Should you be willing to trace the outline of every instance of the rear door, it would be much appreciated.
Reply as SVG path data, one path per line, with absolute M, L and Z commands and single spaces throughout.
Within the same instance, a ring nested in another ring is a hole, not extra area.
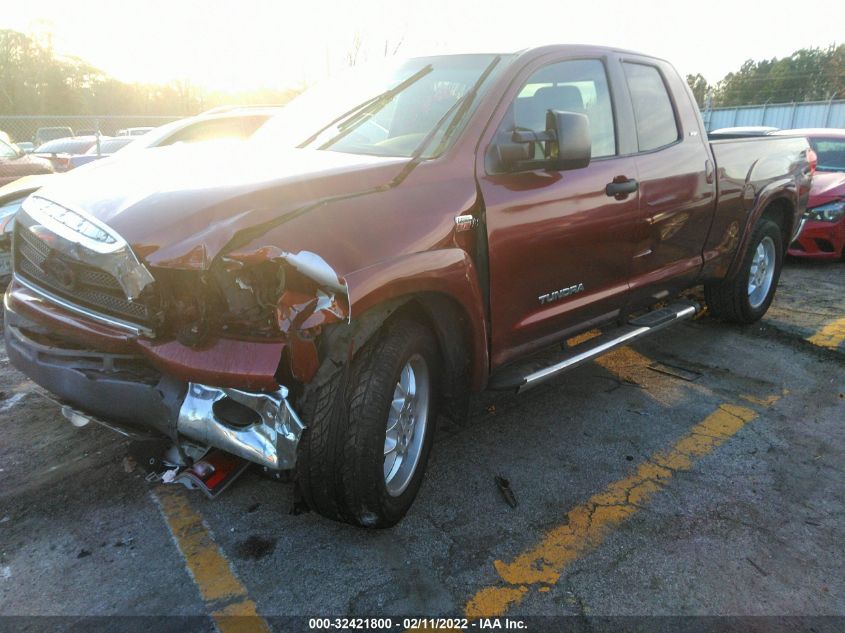
M 609 58 L 573 58 L 545 56 L 523 68 L 502 101 L 481 144 L 477 172 L 485 207 L 489 257 L 492 363 L 495 367 L 510 359 L 549 344 L 571 332 L 616 315 L 624 301 L 634 247 L 632 236 L 640 221 L 637 190 L 615 196 L 606 194 L 606 186 L 613 182 L 636 182 L 635 159 L 619 152 L 619 122 L 613 104 L 619 100 L 609 74 Z M 550 109 L 581 112 L 589 116 L 592 139 L 592 161 L 586 168 L 567 171 L 542 170 L 506 171 L 493 158 L 497 143 L 508 141 L 515 129 L 544 130 L 546 111 Z
M 701 269 L 704 243 L 709 232 L 715 206 L 715 186 L 713 182 L 713 169 L 698 118 L 686 87 L 677 72 L 665 62 L 648 58 L 626 56 L 620 60 L 630 98 L 623 101 L 632 107 L 635 122 L 637 149 L 636 160 L 639 184 L 641 217 L 637 232 L 638 240 L 634 254 L 631 281 L 631 309 L 648 305 L 688 286 L 695 281 Z

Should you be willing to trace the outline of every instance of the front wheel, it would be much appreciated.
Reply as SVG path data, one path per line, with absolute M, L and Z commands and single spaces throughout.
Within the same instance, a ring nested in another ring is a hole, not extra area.
M 707 305 L 714 316 L 733 322 L 745 324 L 756 322 L 766 313 L 773 299 L 780 275 L 783 261 L 783 241 L 780 227 L 769 219 L 761 219 L 755 226 L 749 241 L 749 246 L 744 256 L 738 273 L 731 279 L 704 285 Z
M 356 354 L 350 366 L 309 395 L 304 408 L 306 428 L 299 444 L 296 473 L 298 485 L 310 508 L 329 518 L 367 527 L 389 527 L 399 521 L 409 509 L 421 484 L 434 434 L 439 363 L 436 340 L 426 326 L 411 320 L 390 322 Z

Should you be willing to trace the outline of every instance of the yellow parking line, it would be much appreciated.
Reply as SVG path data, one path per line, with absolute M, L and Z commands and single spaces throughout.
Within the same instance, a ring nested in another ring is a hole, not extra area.
M 161 486 L 152 495 L 159 507 L 177 546 L 184 558 L 187 566 L 220 633 L 269 633 L 270 629 L 265 620 L 259 616 L 255 603 L 249 598 L 245 588 L 235 575 L 226 557 L 217 545 L 202 518 L 189 504 L 184 491 L 174 486 Z
M 810 343 L 818 346 L 835 349 L 842 345 L 845 340 L 845 317 L 824 325 L 821 329 L 812 336 L 807 339 Z
M 707 391 L 704 387 L 691 383 L 684 383 L 667 377 L 648 368 L 654 361 L 629 346 L 622 346 L 598 358 L 594 362 L 622 382 L 638 385 L 644 389 L 644 394 L 659 404 L 665 407 L 670 407 L 678 405 L 689 397 L 690 391 L 701 392 Z
M 465 616 L 472 618 L 503 616 L 511 607 L 519 603 L 532 591 L 544 592 L 559 579 L 567 566 L 573 561 L 598 547 L 615 527 L 629 518 L 658 491 L 664 488 L 675 473 L 692 469 L 693 461 L 708 454 L 735 434 L 758 415 L 753 410 L 732 404 L 721 404 L 716 410 L 695 426 L 670 449 L 656 453 L 647 461 L 641 464 L 632 475 L 610 484 L 605 490 L 570 510 L 561 524 L 547 533 L 538 544 L 519 555 L 510 562 L 495 561 L 494 566 L 502 582 L 480 589 L 465 605 Z

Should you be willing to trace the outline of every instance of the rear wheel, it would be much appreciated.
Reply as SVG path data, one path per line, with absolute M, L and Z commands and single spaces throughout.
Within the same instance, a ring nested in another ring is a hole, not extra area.
M 313 392 L 304 403 L 304 420 L 307 426 L 299 445 L 296 474 L 301 493 L 310 508 L 329 518 L 368 527 L 388 527 L 400 520 L 411 506 L 421 483 L 433 439 L 436 411 L 435 387 L 439 368 L 436 341 L 426 326 L 411 320 L 401 320 L 388 324 L 357 353 L 351 364 Z
M 749 246 L 744 256 L 738 273 L 731 279 L 705 285 L 705 294 L 708 307 L 714 316 L 733 322 L 746 324 L 756 322 L 766 313 L 773 299 L 783 263 L 783 244 L 781 228 L 775 223 L 764 218 L 757 223 L 750 238 Z

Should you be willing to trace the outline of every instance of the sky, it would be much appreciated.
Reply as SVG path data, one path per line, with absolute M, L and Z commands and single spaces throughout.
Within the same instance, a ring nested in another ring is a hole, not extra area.
M 547 1 L 403 0 L 98 0 L 0 0 L 0 27 L 51 37 L 56 53 L 78 56 L 123 81 L 160 82 L 188 80 L 195 85 L 222 90 L 274 89 L 314 82 L 342 67 L 357 35 L 361 43 L 358 59 L 374 61 L 397 48 L 401 56 L 460 51 L 506 52 L 549 43 L 576 43 L 614 46 L 665 57 L 683 73 L 701 73 L 711 84 L 737 68 L 746 60 L 788 56 L 795 49 L 841 43 L 845 34 L 845 1 L 809 5 L 791 0 L 750 1 L 616 0 Z

